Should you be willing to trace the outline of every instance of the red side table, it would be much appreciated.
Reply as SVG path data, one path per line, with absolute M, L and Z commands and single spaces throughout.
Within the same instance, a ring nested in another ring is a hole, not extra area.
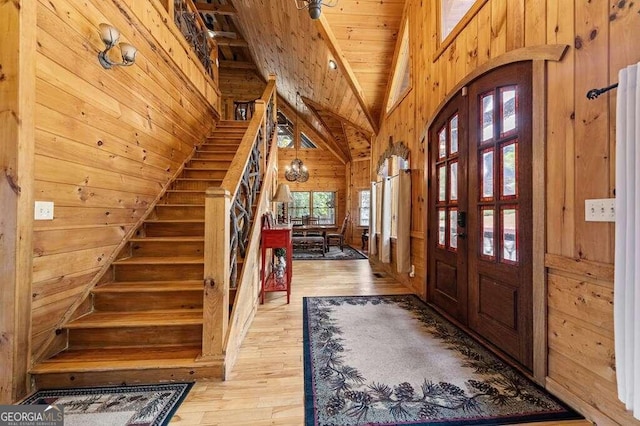
M 290 301 L 292 273 L 292 230 L 291 226 L 279 226 L 272 228 L 262 228 L 261 235 L 261 304 L 264 303 L 265 292 L 278 291 L 287 291 L 287 305 Z M 285 248 L 286 252 L 286 271 L 284 279 L 277 279 L 272 270 L 266 275 L 265 259 L 266 261 L 266 249 Z

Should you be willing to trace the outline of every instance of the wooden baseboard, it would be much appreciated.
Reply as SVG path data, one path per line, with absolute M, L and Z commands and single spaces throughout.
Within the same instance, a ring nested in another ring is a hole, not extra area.
M 613 426 L 619 424 L 587 402 L 583 400 L 567 389 L 561 384 L 553 379 L 546 377 L 546 389 L 551 393 L 569 405 L 585 417 L 586 419 L 599 426 Z

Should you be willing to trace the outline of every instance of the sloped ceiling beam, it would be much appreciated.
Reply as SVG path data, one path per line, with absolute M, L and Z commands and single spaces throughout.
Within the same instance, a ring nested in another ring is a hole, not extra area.
M 196 2 L 195 4 L 198 11 L 203 12 L 207 12 L 219 15 L 235 16 L 237 13 L 236 9 L 230 4 L 224 5 L 217 5 L 209 3 L 202 3 Z
M 343 153 L 344 157 L 349 161 L 352 161 L 351 155 L 351 151 L 348 145 L 346 134 L 343 134 L 343 140 L 347 143 L 347 147 L 340 146 L 335 138 L 335 136 L 327 122 L 323 118 L 320 113 L 316 108 L 311 105 L 306 103 L 303 96 L 303 101 L 307 107 L 325 129 L 332 137 L 332 143 L 336 149 Z M 339 122 L 342 123 L 342 121 Z
M 332 53 L 340 71 L 343 73 L 366 117 L 374 132 L 377 134 L 379 130 L 377 120 L 374 119 L 369 109 L 365 99 L 364 92 L 359 83 L 350 65 L 338 44 L 338 41 L 332 31 L 324 15 L 315 21 L 317 27 Z
M 368 137 L 371 137 L 371 133 L 369 129 L 365 129 L 350 121 L 341 116 L 325 107 L 306 97 L 302 96 L 301 98 L 306 105 L 311 107 L 317 110 L 321 110 L 325 113 L 330 115 L 336 119 L 353 127 Z
M 318 132 L 316 127 L 309 122 L 306 117 L 289 104 L 280 94 L 278 97 L 278 106 L 284 113 L 290 117 L 296 114 L 298 119 L 307 127 L 316 133 L 322 144 L 343 164 L 345 164 L 349 161 L 346 155 L 336 148 L 337 145 L 333 139 L 332 135 L 329 131 L 328 134 L 332 137 L 328 139 L 319 132 Z M 310 111 L 314 112 L 309 108 Z
M 248 44 L 246 40 L 238 38 L 234 39 L 231 38 L 221 37 L 220 38 L 216 37 L 215 39 L 217 43 L 219 46 L 240 47 L 248 47 Z

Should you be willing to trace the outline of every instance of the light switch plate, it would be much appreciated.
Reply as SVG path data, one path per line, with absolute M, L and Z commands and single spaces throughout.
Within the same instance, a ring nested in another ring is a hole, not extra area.
M 598 222 L 615 222 L 615 198 L 609 198 L 607 199 L 591 199 L 585 200 L 585 221 Z
M 34 218 L 36 220 L 54 220 L 54 202 L 46 201 L 35 201 Z

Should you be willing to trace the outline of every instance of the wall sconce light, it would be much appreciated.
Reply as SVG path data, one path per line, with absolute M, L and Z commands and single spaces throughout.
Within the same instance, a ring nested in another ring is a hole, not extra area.
M 330 59 L 329 62 L 329 68 L 332 70 L 336 70 L 337 68 L 338 67 L 336 62 L 332 59 Z
M 105 50 L 98 53 L 98 58 L 100 63 L 105 69 L 109 69 L 115 66 L 129 66 L 134 64 L 137 50 L 133 45 L 126 43 L 120 43 L 119 46 L 122 58 L 122 62 L 114 62 L 108 57 L 108 53 L 118 42 L 120 35 L 119 31 L 114 26 L 102 23 L 99 26 L 101 39 L 105 44 Z
M 321 11 L 321 6 L 333 7 L 337 5 L 338 0 L 296 0 L 296 6 L 298 10 L 307 9 L 310 16 L 312 20 L 320 19 Z

